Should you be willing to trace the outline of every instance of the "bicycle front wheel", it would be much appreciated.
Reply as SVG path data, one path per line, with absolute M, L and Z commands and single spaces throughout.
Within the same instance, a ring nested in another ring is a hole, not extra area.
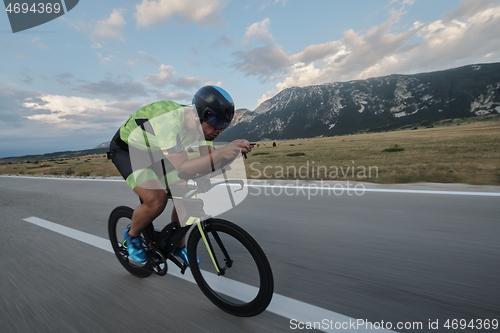
M 264 311 L 270 303 L 273 294 L 274 286 L 272 271 L 266 255 L 256 241 L 245 231 L 240 227 L 230 222 L 219 219 L 209 219 L 203 222 L 204 236 L 197 227 L 191 232 L 188 243 L 188 256 L 193 276 L 201 290 L 213 303 L 226 312 L 238 316 L 254 316 Z

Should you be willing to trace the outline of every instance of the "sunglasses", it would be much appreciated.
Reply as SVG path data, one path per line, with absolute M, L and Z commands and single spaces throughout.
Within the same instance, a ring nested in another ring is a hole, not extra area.
M 208 111 L 205 115 L 205 122 L 215 129 L 218 130 L 223 130 L 227 128 L 230 123 L 230 122 L 226 120 L 214 113 L 210 111 Z

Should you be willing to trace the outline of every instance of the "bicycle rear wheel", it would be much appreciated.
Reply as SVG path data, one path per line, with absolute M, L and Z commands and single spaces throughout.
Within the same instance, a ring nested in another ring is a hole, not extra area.
M 245 231 L 240 227 L 230 222 L 219 219 L 210 219 L 203 222 L 205 234 L 218 266 L 218 271 L 209 252 L 198 227 L 191 232 L 188 243 L 188 255 L 191 269 L 193 276 L 201 290 L 213 303 L 226 312 L 238 316 L 254 316 L 264 311 L 270 303 L 273 294 L 274 286 L 272 271 L 266 255 L 256 241 Z M 196 258 L 200 260 L 199 265 Z
M 146 269 L 144 264 L 137 263 L 129 259 L 127 250 L 123 246 L 123 232 L 131 222 L 132 215 L 134 210 L 129 207 L 121 206 L 114 209 L 109 217 L 108 226 L 109 237 L 113 248 L 113 250 L 119 261 L 125 269 L 135 276 L 143 278 L 147 277 L 152 274 L 152 269 Z M 143 233 L 143 239 L 145 236 Z

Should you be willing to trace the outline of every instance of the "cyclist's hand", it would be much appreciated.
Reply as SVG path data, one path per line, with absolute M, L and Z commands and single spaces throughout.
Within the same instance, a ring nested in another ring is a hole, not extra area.
M 225 158 L 231 160 L 237 157 L 240 152 L 244 154 L 245 154 L 251 151 L 252 147 L 249 141 L 244 139 L 238 139 L 240 140 L 235 140 L 233 141 L 223 148 L 225 150 L 224 155 Z

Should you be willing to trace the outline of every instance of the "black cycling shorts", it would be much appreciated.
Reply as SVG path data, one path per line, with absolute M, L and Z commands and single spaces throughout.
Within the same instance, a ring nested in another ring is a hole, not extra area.
M 139 173 L 137 169 L 135 175 L 130 158 L 129 146 L 120 138 L 120 131 L 118 131 L 114 136 L 110 143 L 110 150 L 109 154 L 111 160 L 127 183 L 132 189 L 141 183 L 153 179 L 159 179 L 166 190 L 168 187 L 167 175 L 175 170 L 174 166 L 165 158 L 153 164 L 149 164 L 148 161 L 145 161 L 145 168 L 140 171 Z

